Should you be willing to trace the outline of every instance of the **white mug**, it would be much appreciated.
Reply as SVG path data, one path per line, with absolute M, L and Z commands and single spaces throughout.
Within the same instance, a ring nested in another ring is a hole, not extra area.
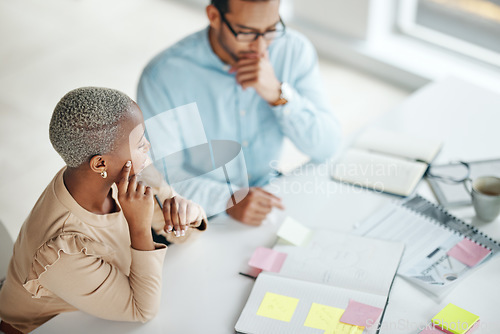
M 470 193 L 477 217 L 486 222 L 492 221 L 500 214 L 500 178 L 493 176 L 483 176 L 472 180 L 467 178 L 464 182 L 464 185 L 467 191 Z

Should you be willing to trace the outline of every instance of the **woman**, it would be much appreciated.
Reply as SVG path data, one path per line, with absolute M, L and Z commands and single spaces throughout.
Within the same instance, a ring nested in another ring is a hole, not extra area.
M 206 215 L 199 206 L 177 196 L 165 182 L 158 188 L 152 188 L 137 180 L 137 176 L 147 165 L 150 145 L 144 135 L 144 123 L 140 109 L 129 97 L 118 91 L 105 88 L 87 87 L 73 90 L 63 97 L 54 110 L 49 129 L 51 143 L 67 165 L 53 179 L 38 200 L 24 224 L 16 241 L 6 280 L 0 291 L 0 305 L 1 331 L 8 333 L 29 332 L 61 312 L 80 310 L 105 319 L 128 321 L 148 321 L 157 313 L 161 297 L 162 266 L 167 246 L 153 243 L 151 225 L 164 227 L 166 232 L 173 232 L 178 240 L 186 239 L 192 232 L 206 229 Z M 155 204 L 154 194 L 163 205 L 163 212 L 159 204 Z

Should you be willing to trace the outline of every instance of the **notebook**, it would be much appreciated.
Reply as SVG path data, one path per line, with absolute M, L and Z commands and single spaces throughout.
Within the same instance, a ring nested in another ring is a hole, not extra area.
M 442 145 L 440 141 L 428 139 L 401 133 L 387 131 L 376 128 L 371 128 L 363 133 L 341 157 L 335 164 L 332 170 L 333 179 L 382 192 L 403 196 L 407 196 L 411 194 L 426 171 L 429 165 L 440 151 Z
M 399 275 L 420 287 L 438 299 L 444 296 L 466 276 L 478 267 L 500 252 L 500 245 L 495 241 L 476 229 L 448 213 L 442 206 L 438 206 L 417 195 L 409 199 L 389 203 L 379 211 L 358 226 L 354 233 L 359 235 L 393 241 L 399 241 L 405 243 L 405 249 L 398 272 Z
M 235 328 L 238 333 L 331 333 L 335 331 L 341 333 L 368 333 L 376 333 L 382 321 L 391 286 L 403 252 L 404 245 L 399 242 L 391 242 L 341 233 L 329 230 L 316 230 L 311 233 L 307 241 L 298 246 L 280 239 L 272 249 L 287 255 L 278 273 L 266 272 L 260 273 Z M 355 315 L 360 305 L 368 309 L 372 308 L 380 310 L 379 315 L 364 322 L 365 327 L 341 322 L 343 316 L 348 316 L 347 311 Z

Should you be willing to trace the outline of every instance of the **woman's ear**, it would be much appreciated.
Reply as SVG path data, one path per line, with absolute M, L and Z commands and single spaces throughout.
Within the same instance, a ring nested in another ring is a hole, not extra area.
M 220 20 L 221 22 L 220 14 L 216 7 L 213 5 L 208 5 L 206 8 L 207 17 L 208 17 L 211 28 L 216 29 L 218 30 L 220 27 Z
M 108 168 L 107 163 L 103 156 L 99 155 L 94 155 L 90 160 L 89 165 L 91 170 L 102 175 L 106 174 L 107 166 Z

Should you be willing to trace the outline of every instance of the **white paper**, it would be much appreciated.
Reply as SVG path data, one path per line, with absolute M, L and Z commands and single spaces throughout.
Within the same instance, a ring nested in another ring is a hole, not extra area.
M 278 275 L 349 289 L 387 296 L 403 252 L 404 243 L 380 240 L 341 233 L 330 230 L 317 230 L 312 233 L 311 239 L 307 244 L 301 247 L 277 243 L 273 249 L 280 252 L 287 253 L 288 255 Z
M 389 131 L 377 128 L 370 128 L 361 135 L 354 144 L 355 147 L 376 152 L 384 153 L 400 157 L 404 157 L 413 160 L 418 160 L 430 163 L 438 153 L 441 148 L 442 144 L 440 141 L 413 135 Z

